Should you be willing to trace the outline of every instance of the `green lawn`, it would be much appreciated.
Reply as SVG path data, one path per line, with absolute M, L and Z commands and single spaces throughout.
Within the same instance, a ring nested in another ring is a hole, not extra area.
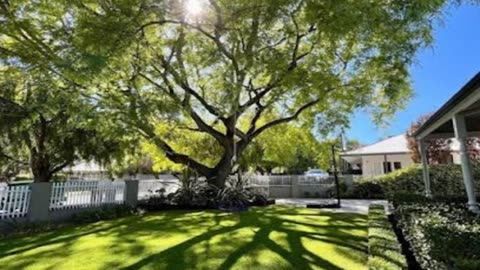
M 242 213 L 227 213 L 216 211 L 169 211 L 125 218 L 82 226 L 63 228 L 55 231 L 28 237 L 14 238 L 0 240 L 0 268 L 4 270 L 9 269 L 150 269 L 331 269 L 350 269 L 359 270 L 366 269 L 367 253 L 367 237 L 366 216 L 357 214 L 335 213 L 324 210 L 272 206 L 261 208 L 254 208 Z

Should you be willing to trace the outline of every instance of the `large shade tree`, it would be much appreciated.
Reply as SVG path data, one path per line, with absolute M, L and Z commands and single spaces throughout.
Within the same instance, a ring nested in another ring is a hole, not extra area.
M 252 1 L 208 0 L 188 1 L 175 0 L 155 1 L 86 1 L 51 1 L 47 2 L 13 1 L 1 7 L 7 19 L 1 27 L 6 39 L 0 40 L 0 47 L 4 54 L 21 57 L 24 62 L 50 63 L 45 68 L 52 69 L 87 89 L 94 89 L 105 107 L 117 112 L 116 120 L 133 128 L 163 151 L 170 161 L 188 166 L 207 178 L 214 185 L 223 186 L 234 165 L 250 143 L 268 129 L 296 120 L 311 125 L 316 114 L 322 129 L 327 130 L 335 124 L 347 124 L 348 116 L 359 108 L 368 108 L 378 121 L 403 106 L 410 95 L 408 69 L 418 49 L 430 43 L 432 25 L 447 1 L 430 0 L 420 1 L 350 1 L 274 0 Z M 173 128 L 185 128 L 213 140 L 220 151 L 205 162 L 174 147 L 170 140 L 156 130 L 157 124 L 165 124 Z M 274 109 L 278 114 L 274 119 L 264 115 Z

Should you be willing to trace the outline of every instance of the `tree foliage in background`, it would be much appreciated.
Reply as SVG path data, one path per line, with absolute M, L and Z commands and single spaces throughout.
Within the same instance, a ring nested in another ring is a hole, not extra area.
M 453 139 L 439 138 L 434 139 L 430 139 L 427 141 L 428 145 L 427 152 L 427 157 L 430 164 L 446 164 L 451 162 L 451 158 L 452 148 Z M 410 151 L 412 160 L 415 163 L 421 163 L 421 157 L 419 149 L 419 145 L 416 139 L 411 135 L 418 129 L 430 118 L 433 113 L 429 113 L 419 117 L 416 121 L 413 122 L 407 132 L 407 146 Z M 479 151 L 480 153 L 480 139 L 477 137 L 468 137 L 465 142 L 470 159 L 475 160 L 479 160 L 480 158 Z
M 278 168 L 280 172 L 292 174 L 300 174 L 311 168 L 323 168 L 327 169 L 329 166 L 327 161 L 326 165 L 322 158 L 331 156 L 327 152 L 323 151 L 322 144 L 312 134 L 308 129 L 297 126 L 293 124 L 286 124 L 272 128 L 266 131 L 255 139 L 247 148 L 240 161 L 241 167 L 263 173 L 272 173 L 273 169 Z
M 119 143 L 105 132 L 109 129 L 100 112 L 96 111 L 95 107 L 87 102 L 72 85 L 66 84 L 52 73 L 42 73 L 32 70 L 23 70 L 4 66 L 0 73 L 0 163 L 2 168 L 11 168 L 2 173 L 7 179 L 16 175 L 21 168 L 30 168 L 35 182 L 48 182 L 57 173 L 76 160 L 94 158 L 100 161 L 104 161 L 116 153 L 119 149 Z
M 427 155 L 430 163 L 437 164 L 447 164 L 450 160 L 451 152 L 450 150 L 452 142 L 451 139 L 446 139 L 440 138 L 438 139 L 433 139 L 428 141 Z M 412 135 L 415 131 L 419 129 L 430 117 L 433 113 L 429 113 L 420 116 L 419 118 L 412 123 L 407 132 L 407 146 L 410 151 L 412 160 L 415 163 L 421 163 L 421 157 L 419 149 L 419 145 L 416 139 Z
M 255 1 L 199 0 L 202 10 L 190 10 L 187 1 L 175 0 L 155 1 L 151 0 L 77 1 L 20 1 L 1 2 L 0 51 L 3 58 L 55 72 L 98 99 L 101 106 L 117 114 L 112 118 L 123 126 L 135 130 L 164 153 L 170 161 L 190 167 L 209 179 L 210 183 L 222 187 L 238 159 L 254 140 L 270 129 L 295 120 L 311 127 L 315 114 L 322 130 L 326 132 L 338 125 L 347 125 L 349 116 L 358 108 L 368 108 L 378 122 L 403 106 L 411 94 L 408 69 L 418 49 L 431 42 L 432 25 L 447 1 L 430 0 L 420 1 L 350 1 L 272 0 Z M 187 129 L 206 137 L 220 150 L 204 160 L 175 146 L 162 131 L 157 129 L 157 125 Z M 273 119 L 266 117 L 273 109 L 279 114 Z

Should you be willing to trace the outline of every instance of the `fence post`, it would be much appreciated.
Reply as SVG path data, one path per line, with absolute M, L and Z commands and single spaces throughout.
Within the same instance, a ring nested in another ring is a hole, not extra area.
M 125 203 L 130 206 L 132 207 L 136 207 L 137 206 L 138 198 L 138 193 L 139 181 L 137 180 L 125 180 L 125 190 L 126 188 L 125 195 Z
M 35 222 L 48 221 L 50 217 L 49 216 L 49 212 L 50 202 L 52 190 L 52 182 L 43 182 L 39 183 L 30 183 L 30 200 L 28 212 L 27 217 L 30 222 Z
M 297 176 L 290 176 L 291 178 L 291 198 L 299 198 L 299 177 Z

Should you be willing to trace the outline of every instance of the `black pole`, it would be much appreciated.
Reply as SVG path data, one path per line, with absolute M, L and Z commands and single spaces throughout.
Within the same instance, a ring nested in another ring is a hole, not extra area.
M 335 155 L 335 146 L 333 143 L 331 149 L 332 153 L 333 169 L 334 170 L 333 172 L 336 186 L 337 196 L 337 201 L 338 207 L 341 207 L 340 190 L 339 186 L 339 182 L 337 172 L 337 167 Z

